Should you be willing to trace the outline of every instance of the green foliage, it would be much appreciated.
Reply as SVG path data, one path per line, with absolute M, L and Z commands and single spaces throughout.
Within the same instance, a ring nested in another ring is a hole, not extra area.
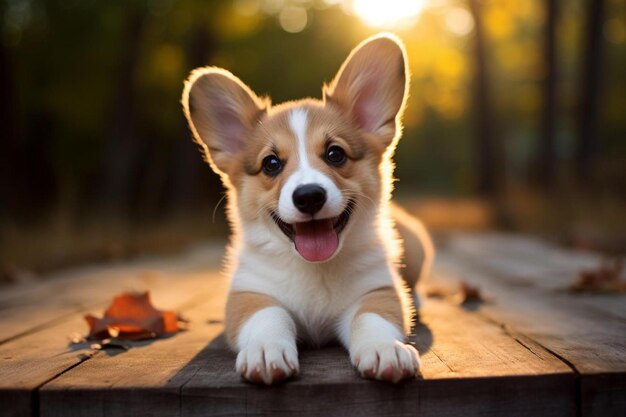
M 180 109 L 179 100 L 183 80 L 194 65 L 219 65 L 232 71 L 259 93 L 271 95 L 275 103 L 307 96 L 320 97 L 321 82 L 329 81 L 350 49 L 363 38 L 379 30 L 365 26 L 357 17 L 344 13 L 339 6 L 329 6 L 321 0 L 307 2 L 168 0 L 99 1 L 75 0 L 5 0 L 1 2 L 3 44 L 12 59 L 12 79 L 17 91 L 11 106 L 16 107 L 21 140 L 46 142 L 60 199 L 71 197 L 79 204 L 89 204 L 103 175 L 107 145 L 112 139 L 112 126 L 121 123 L 115 113 L 125 84 L 131 89 L 132 135 L 143 141 L 138 150 L 150 156 L 142 160 L 134 189 L 143 194 L 152 192 L 143 179 L 150 173 L 173 171 L 175 144 L 189 140 Z M 474 188 L 473 103 L 470 91 L 473 69 L 470 23 L 464 1 L 430 2 L 412 25 L 394 28 L 407 44 L 413 77 L 405 134 L 397 160 L 400 191 L 422 190 L 467 193 Z M 489 77 L 495 110 L 494 125 L 504 145 L 510 177 L 522 183 L 537 153 L 538 124 L 542 113 L 541 84 L 545 74 L 541 51 L 544 13 L 542 1 L 503 0 L 483 2 L 489 61 Z M 626 85 L 623 70 L 626 59 L 626 12 L 623 2 L 610 0 L 605 33 L 607 40 L 601 132 L 597 158 L 608 163 L 603 181 L 617 183 L 624 177 Z M 572 158 L 578 119 L 580 64 L 585 12 L 582 0 L 563 3 L 558 25 L 559 103 L 559 161 L 567 165 Z M 307 27 L 299 33 L 287 33 L 280 25 L 280 7 L 307 6 Z M 166 174 L 153 201 L 168 200 Z M 130 58 L 125 56 L 131 36 L 138 36 L 138 45 Z M 133 58 L 135 63 L 125 67 L 124 60 Z M 120 78 L 131 77 L 127 85 Z M 138 25 L 133 35 L 133 21 Z

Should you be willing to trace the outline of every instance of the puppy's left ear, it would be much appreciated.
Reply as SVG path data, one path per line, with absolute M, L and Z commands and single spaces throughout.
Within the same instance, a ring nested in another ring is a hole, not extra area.
M 401 118 L 409 87 L 407 61 L 404 47 L 397 37 L 387 34 L 383 34 L 367 39 L 354 49 L 341 67 L 334 80 L 328 85 L 324 86 L 324 98 L 327 102 L 334 103 L 347 113 L 354 123 L 364 131 L 378 137 L 385 148 L 401 133 Z

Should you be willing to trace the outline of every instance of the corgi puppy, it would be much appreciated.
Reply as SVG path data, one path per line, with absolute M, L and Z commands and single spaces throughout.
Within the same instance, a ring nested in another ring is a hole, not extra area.
M 323 99 L 305 99 L 272 106 L 268 98 L 260 98 L 247 86 L 224 68 L 207 67 L 194 70 L 186 82 L 181 102 L 191 129 L 213 170 L 220 175 L 227 190 L 229 221 L 234 232 L 227 257 L 231 285 L 226 307 L 225 332 L 229 344 L 237 353 L 236 370 L 245 380 L 269 385 L 299 374 L 298 344 L 321 345 L 338 339 L 349 352 L 350 360 L 362 377 L 396 382 L 419 373 L 419 352 L 404 341 L 411 327 L 414 310 L 407 287 L 413 287 L 418 278 L 428 273 L 433 257 L 432 244 L 422 224 L 389 203 L 392 186 L 392 156 L 401 133 L 401 119 L 409 86 L 407 59 L 403 45 L 395 36 L 383 34 L 367 39 L 353 50 L 331 83 L 323 87 Z M 393 223 L 397 224 L 407 246 L 404 270 L 400 265 L 403 248 Z

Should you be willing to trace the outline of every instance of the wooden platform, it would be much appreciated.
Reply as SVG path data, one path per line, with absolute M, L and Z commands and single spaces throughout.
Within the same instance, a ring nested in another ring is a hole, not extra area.
M 223 246 L 209 246 L 169 259 L 76 270 L 36 284 L 0 289 L 0 416 L 235 416 L 239 415 L 334 416 L 626 416 L 626 295 L 574 295 L 565 290 L 582 269 L 598 267 L 597 255 L 567 252 L 527 237 L 494 235 L 459 235 L 448 238 L 440 248 L 434 277 L 422 287 L 456 289 L 460 280 L 479 285 L 490 302 L 459 305 L 456 295 L 425 298 L 413 339 L 422 355 L 424 379 L 396 385 L 361 380 L 350 366 L 346 352 L 339 347 L 301 351 L 301 375 L 297 380 L 275 387 L 259 387 L 243 383 L 234 372 L 234 354 L 226 349 L 222 334 L 223 310 L 227 282 L 217 271 Z M 100 314 L 115 294 L 125 290 L 150 290 L 155 304 L 162 309 L 177 309 L 192 322 L 189 330 L 169 338 L 148 342 L 138 342 L 129 350 L 92 351 L 87 345 L 72 346 L 67 337 L 75 332 L 86 333 L 85 312 Z

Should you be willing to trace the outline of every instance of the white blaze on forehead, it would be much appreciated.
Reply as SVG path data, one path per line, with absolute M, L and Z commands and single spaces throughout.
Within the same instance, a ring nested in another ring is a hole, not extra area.
M 296 109 L 291 112 L 289 119 L 289 124 L 296 137 L 298 144 L 298 155 L 301 168 L 306 167 L 310 167 L 307 156 L 306 145 L 306 133 L 308 122 L 307 118 L 308 112 L 304 109 Z
M 308 184 L 316 184 L 325 189 L 327 197 L 326 205 L 315 215 L 315 219 L 327 218 L 339 216 L 344 209 L 340 190 L 328 176 L 311 166 L 309 159 L 317 156 L 308 153 L 307 147 L 308 111 L 302 108 L 296 108 L 290 112 L 288 122 L 296 140 L 297 147 L 296 158 L 292 158 L 297 161 L 298 167 L 285 183 L 280 193 L 278 208 L 278 213 L 283 220 L 288 223 L 301 222 L 311 220 L 310 216 L 302 213 L 294 206 L 292 197 L 293 193 L 298 186 Z

